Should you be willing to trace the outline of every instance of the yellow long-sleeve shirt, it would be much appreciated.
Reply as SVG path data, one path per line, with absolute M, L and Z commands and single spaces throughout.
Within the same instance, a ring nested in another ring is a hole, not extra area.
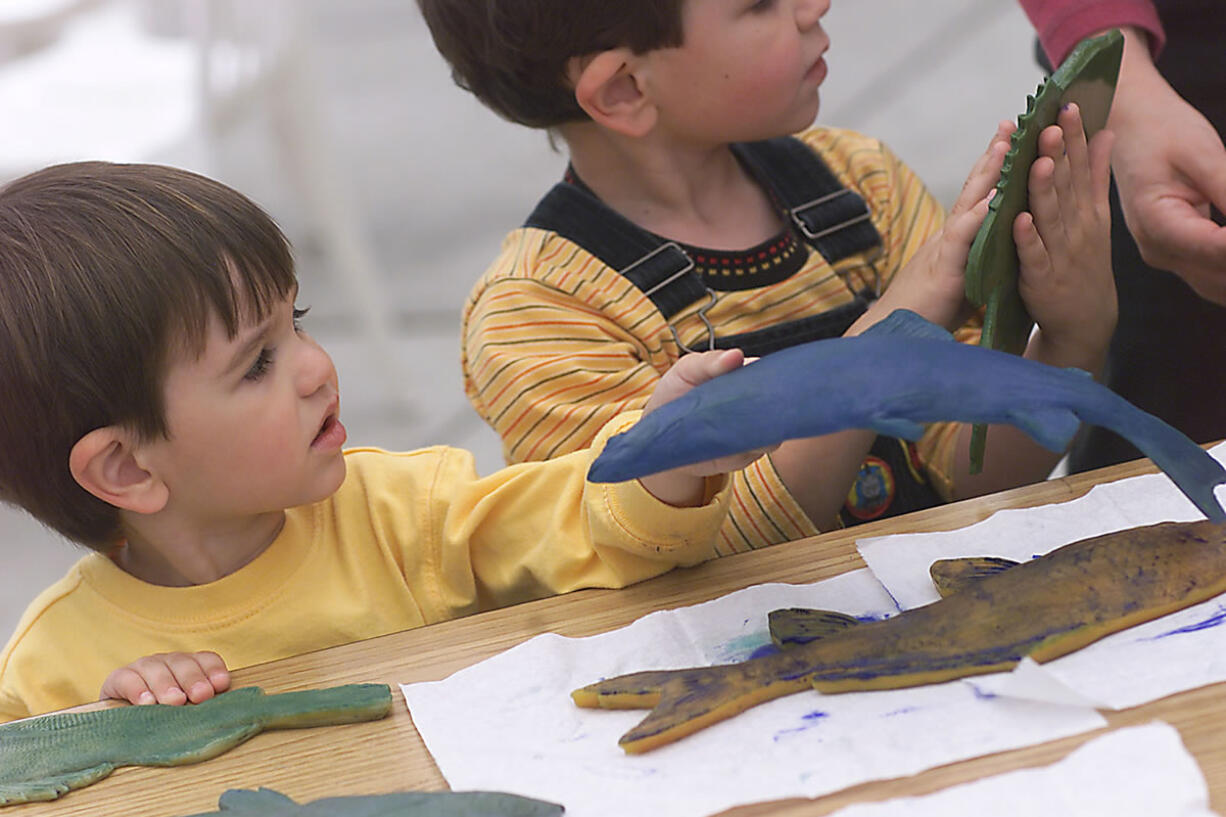
M 87 555 L 31 604 L 0 658 L 0 721 L 93 701 L 108 673 L 142 656 L 160 652 L 214 650 L 234 669 L 579 588 L 620 587 L 713 557 L 716 534 L 727 507 L 727 479 L 712 480 L 712 501 L 698 508 L 676 508 L 658 501 L 635 482 L 599 486 L 584 480 L 594 452 L 585 450 L 547 463 L 530 463 L 478 478 L 469 452 L 437 446 L 405 454 L 358 448 L 346 453 L 348 474 L 341 488 L 328 500 L 288 510 L 283 530 L 265 552 L 236 572 L 210 584 L 182 588 L 155 586 L 136 579 L 99 554 Z M 627 428 L 638 415 L 630 413 L 611 422 L 596 441 L 597 452 L 608 435 Z
M 463 313 L 463 367 L 466 391 L 478 413 L 500 434 L 508 463 L 548 459 L 584 446 L 610 416 L 644 404 L 658 380 L 682 354 L 667 321 L 650 300 L 625 277 L 565 237 L 538 228 L 521 228 L 508 235 L 498 256 L 470 294 Z M 942 228 L 945 212 L 912 172 L 878 140 L 845 130 L 817 128 L 798 137 L 819 154 L 840 181 L 863 196 L 882 241 L 881 256 L 854 255 L 832 266 L 804 244 L 797 245 L 809 257 L 791 277 L 759 286 L 742 281 L 737 289 L 721 289 L 706 314 L 720 338 L 815 315 L 852 301 L 852 288 L 887 284 L 926 240 Z M 783 484 L 768 457 L 733 475 L 731 511 L 720 534 L 720 552 L 741 551 L 818 533 Z M 919 445 L 927 476 L 940 493 L 949 496 L 953 437 L 948 426 L 934 426 Z M 673 323 L 684 344 L 700 347 L 708 332 L 697 314 L 701 301 L 676 316 Z M 769 281 L 778 257 L 763 251 L 763 262 L 747 271 Z

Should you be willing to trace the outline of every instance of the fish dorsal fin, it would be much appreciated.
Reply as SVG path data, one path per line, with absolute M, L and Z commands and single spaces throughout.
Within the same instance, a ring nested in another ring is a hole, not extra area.
M 1001 557 L 982 556 L 978 557 L 950 558 L 937 560 L 930 566 L 929 573 L 940 596 L 945 598 L 962 590 L 980 580 L 1005 571 L 1019 563 L 1013 560 Z
M 913 311 L 906 309 L 895 309 L 886 317 L 863 332 L 861 337 L 890 335 L 898 337 L 906 337 L 953 341 L 953 335 L 943 328 L 929 321 Z
M 799 608 L 786 608 L 771 611 L 768 615 L 769 628 L 773 642 L 782 650 L 839 633 L 859 624 L 859 620 L 851 616 L 834 611 Z
M 292 807 L 297 805 L 292 799 L 277 791 L 266 787 L 262 787 L 257 790 L 243 789 L 234 789 L 224 792 L 219 799 L 219 807 L 221 812 L 226 813 L 258 815 L 268 814 L 270 809 Z

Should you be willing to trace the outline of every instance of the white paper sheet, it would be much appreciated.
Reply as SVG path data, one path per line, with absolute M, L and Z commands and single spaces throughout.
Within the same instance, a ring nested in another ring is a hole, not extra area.
M 831 817 L 1035 817 L 1039 815 L 1133 817 L 1214 817 L 1205 780 L 1194 758 L 1185 750 L 1177 730 L 1161 721 L 1141 726 L 1120 729 L 1089 741 L 1062 760 L 1049 766 L 1014 771 L 951 788 L 928 795 L 846 807 Z
M 701 605 L 652 614 L 621 630 L 581 640 L 545 634 L 438 682 L 402 686 L 405 698 L 420 733 L 451 788 L 508 791 L 564 804 L 568 817 L 592 817 L 658 814 L 674 817 L 701 817 L 744 803 L 821 795 L 869 780 L 908 775 L 933 766 L 1094 729 L 1106 723 L 1094 709 L 980 695 L 974 687 L 956 682 L 904 690 L 833 695 L 805 692 L 771 701 L 653 752 L 628 757 L 616 742 L 645 712 L 580 709 L 571 702 L 569 692 L 601 678 L 639 670 L 705 665 L 742 660 L 769 644 L 765 615 L 773 608 L 800 606 L 833 609 L 873 619 L 895 613 L 895 605 L 866 570 L 810 585 L 761 585 Z
M 1076 500 L 1033 508 L 1004 510 L 976 524 L 950 532 L 906 534 L 866 539 L 857 543 L 863 559 L 901 608 L 909 609 L 938 599 L 928 573 L 929 564 L 940 558 L 991 554 L 1024 561 L 1068 543 L 1099 534 L 1165 521 L 1189 521 L 1204 518 L 1165 476 L 1156 473 L 1101 485 Z M 1013 675 L 1001 674 L 966 680 L 985 694 L 1010 695 L 1029 699 L 1059 701 L 1079 700 L 1107 708 L 1126 708 L 1182 691 L 1226 680 L 1226 626 L 1226 599 L 1225 595 L 1112 635 L 1067 656 L 1042 665 L 1021 665 Z M 1218 460 L 1226 458 L 1226 443 L 1210 451 Z

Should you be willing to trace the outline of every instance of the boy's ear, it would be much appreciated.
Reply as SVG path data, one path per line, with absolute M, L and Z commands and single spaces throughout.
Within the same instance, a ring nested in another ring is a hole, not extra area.
M 166 484 L 143 467 L 138 456 L 138 450 L 133 433 L 116 426 L 108 426 L 90 431 L 73 446 L 69 459 L 70 470 L 75 480 L 87 491 L 98 498 L 118 508 L 144 514 L 156 513 L 164 507 L 169 498 Z
M 575 91 L 576 102 L 599 125 L 627 136 L 640 137 L 649 132 L 656 123 L 656 109 L 649 97 L 644 94 L 636 71 L 641 61 L 630 49 L 618 48 L 572 59 L 567 71 Z

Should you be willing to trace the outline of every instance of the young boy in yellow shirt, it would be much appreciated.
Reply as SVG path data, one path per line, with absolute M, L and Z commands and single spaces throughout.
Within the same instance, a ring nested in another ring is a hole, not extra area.
M 570 168 L 519 229 L 512 231 L 464 307 L 463 362 L 466 390 L 477 411 L 498 431 L 508 462 L 544 460 L 587 446 L 610 416 L 644 403 L 658 379 L 690 349 L 737 348 L 758 356 L 799 342 L 860 332 L 898 307 L 906 307 L 974 342 L 978 332 L 963 294 L 965 261 L 1007 149 L 1011 125 L 1001 124 L 947 217 L 914 174 L 879 141 L 847 130 L 810 126 L 818 111 L 830 40 L 821 24 L 830 0 L 418 0 L 426 21 L 457 82 L 510 121 L 550 130 L 569 150 Z M 1010 428 L 993 429 L 986 472 L 971 476 L 967 467 L 968 427 L 936 423 L 917 445 L 858 431 L 789 442 L 735 475 L 731 512 L 720 534 L 721 552 L 738 551 L 1042 479 L 1059 459 Z M 1016 222 L 1023 299 L 1039 326 L 1026 355 L 1048 363 L 1098 372 L 1115 322 L 1115 298 L 1108 244 L 1108 134 L 1088 145 L 1075 107 L 1044 134 L 1029 178 L 1032 210 Z
M 586 483 L 586 470 L 607 436 L 634 423 L 636 412 L 619 415 L 583 452 L 478 478 L 469 453 L 440 446 L 401 454 L 370 448 L 344 450 L 337 374 L 328 355 L 303 329 L 290 247 L 276 226 L 256 205 L 224 185 L 185 171 L 156 166 L 77 163 L 37 171 L 0 189 L 0 387 L 6 404 L 0 418 L 0 498 L 27 510 L 47 526 L 93 550 L 31 604 L 0 657 L 0 721 L 40 713 L 103 697 L 166 703 L 198 702 L 229 686 L 228 667 L 240 667 L 584 587 L 618 587 L 710 558 L 729 493 L 721 471 L 743 466 L 754 454 L 611 486 Z M 648 410 L 743 362 L 739 351 L 697 357 L 661 379 Z

